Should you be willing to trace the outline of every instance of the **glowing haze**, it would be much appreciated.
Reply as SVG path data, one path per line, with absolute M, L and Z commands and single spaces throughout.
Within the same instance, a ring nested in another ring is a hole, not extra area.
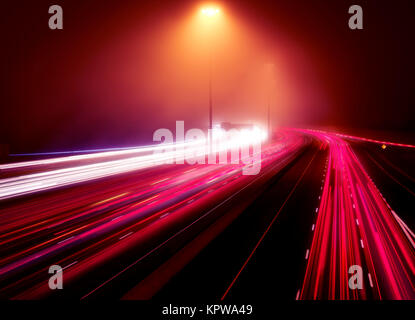
M 178 119 L 188 120 L 192 125 L 207 126 L 209 70 L 211 64 L 214 113 L 214 121 L 251 122 L 266 123 L 266 106 L 269 99 L 273 109 L 273 121 L 279 125 L 311 114 L 306 110 L 312 108 L 312 115 L 316 115 L 325 104 L 310 66 L 306 64 L 306 58 L 294 44 L 283 38 L 276 42 L 275 36 L 268 38 L 252 25 L 245 23 L 223 6 L 215 6 L 204 8 L 204 4 L 179 12 L 174 12 L 169 20 L 145 30 L 131 30 L 125 34 L 122 40 L 111 44 L 101 55 L 101 59 L 96 62 L 95 71 L 96 80 L 101 78 L 100 74 L 106 69 L 111 75 L 116 77 L 120 92 L 126 98 L 131 99 L 144 108 L 157 105 L 157 117 L 167 124 Z M 107 64 L 109 55 L 118 62 L 117 66 Z
M 16 76 L 20 84 L 24 81 L 27 92 L 21 104 L 32 106 L 28 112 L 36 117 L 41 114 L 29 137 L 24 137 L 24 142 L 34 145 L 31 150 L 41 149 L 52 150 L 77 147 L 116 146 L 151 143 L 153 131 L 161 127 L 173 128 L 176 120 L 184 120 L 186 128 L 195 127 L 206 129 L 208 125 L 209 76 L 211 71 L 214 122 L 224 121 L 241 123 L 253 123 L 265 127 L 267 122 L 267 104 L 271 103 L 273 127 L 306 122 L 324 114 L 327 103 L 323 91 L 307 56 L 294 41 L 255 23 L 234 8 L 220 3 L 202 3 L 175 7 L 171 4 L 164 7 L 142 8 L 135 3 L 124 6 L 94 17 L 105 22 L 93 28 L 81 24 L 82 18 L 71 22 L 69 12 L 62 40 L 53 38 L 53 52 L 47 53 L 51 45 L 50 40 L 37 44 L 37 52 L 45 52 L 21 61 L 24 74 Z M 39 73 L 29 71 L 35 68 L 41 68 L 46 75 L 39 82 Z

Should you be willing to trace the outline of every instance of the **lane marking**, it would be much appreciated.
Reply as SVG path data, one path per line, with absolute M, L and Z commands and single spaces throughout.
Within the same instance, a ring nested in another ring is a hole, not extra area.
M 160 215 L 160 219 L 161 219 L 165 217 L 171 213 L 169 212 L 166 213 L 161 216 Z
M 61 269 L 64 270 L 76 264 L 77 263 L 79 262 L 77 261 L 75 261 L 71 263 L 63 268 Z
M 121 240 L 127 237 L 133 233 L 132 231 L 128 233 L 119 238 L 119 240 Z
M 150 184 L 151 186 L 162 182 L 167 180 L 170 178 L 164 178 L 166 179 L 162 179 Z
M 129 194 L 129 192 L 125 192 L 125 193 L 120 194 L 106 199 L 95 203 L 90 206 L 98 206 L 98 205 L 106 203 L 119 198 Z
M 368 273 L 369 282 L 371 287 L 373 288 L 373 284 L 372 280 L 371 275 L 372 274 Z
M 63 243 L 75 237 L 73 236 L 71 237 L 70 237 L 59 242 L 57 243 L 59 244 Z

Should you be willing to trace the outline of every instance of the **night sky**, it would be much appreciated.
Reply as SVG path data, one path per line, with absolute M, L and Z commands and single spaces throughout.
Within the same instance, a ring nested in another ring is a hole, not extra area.
M 127 146 L 150 143 L 154 129 L 162 127 L 174 127 L 174 120 L 185 120 L 192 127 L 206 126 L 205 83 L 201 82 L 199 87 L 192 87 L 199 79 L 198 74 L 203 73 L 196 62 L 175 69 L 167 63 L 175 59 L 175 53 L 158 43 L 175 23 L 197 7 L 197 2 L 161 1 L 105 1 L 83 0 L 59 1 L 26 0 L 3 2 L 1 24 L 2 50 L 0 143 L 8 144 L 11 152 L 60 151 L 70 149 Z M 256 1 L 218 2 L 235 21 L 251 34 L 265 40 L 270 57 L 291 56 L 286 52 L 295 52 L 296 58 L 281 58 L 281 66 L 286 60 L 285 77 L 276 82 L 276 94 L 285 95 L 284 78 L 292 82 L 290 98 L 276 98 L 273 120 L 280 125 L 333 127 L 337 128 L 414 131 L 415 82 L 414 7 L 413 1 L 365 1 L 275 0 L 271 1 Z M 256 94 L 243 96 L 246 87 L 258 93 L 263 86 L 254 87 L 246 78 L 252 78 L 254 66 L 248 65 L 243 85 L 228 73 L 238 72 L 242 74 L 249 63 L 239 63 L 237 68 L 223 69 L 223 76 L 217 71 L 217 96 L 216 105 L 218 118 L 229 120 L 229 114 L 236 111 L 241 103 L 240 121 L 246 121 L 255 108 Z M 354 4 L 362 5 L 364 15 L 364 29 L 352 31 L 348 27 L 348 7 Z M 63 7 L 64 30 L 50 30 L 48 26 L 48 6 L 56 3 Z M 245 62 L 255 55 L 261 56 L 267 49 L 258 50 L 246 55 Z M 159 60 L 166 63 L 153 68 Z M 251 103 L 242 107 L 244 98 Z M 219 56 L 217 70 L 221 69 Z

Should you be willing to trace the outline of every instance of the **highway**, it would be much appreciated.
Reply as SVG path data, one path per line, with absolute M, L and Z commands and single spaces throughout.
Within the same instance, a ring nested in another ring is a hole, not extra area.
M 163 299 L 258 299 L 269 296 L 270 289 L 280 300 L 349 299 L 415 299 L 415 219 L 413 215 L 414 178 L 412 165 L 415 151 L 412 145 L 385 142 L 321 131 L 300 129 L 287 129 L 280 132 L 277 139 L 263 145 L 261 152 L 261 172 L 256 175 L 242 175 L 245 164 L 159 164 L 152 147 L 33 159 L 0 165 L 0 299 L 7 299 Z M 50 290 L 48 286 L 48 267 L 55 264 L 63 267 L 64 290 Z M 349 288 L 349 268 L 353 265 L 361 266 L 363 271 L 363 289 L 353 290 Z M 173 152 L 162 155 L 164 160 L 177 155 Z

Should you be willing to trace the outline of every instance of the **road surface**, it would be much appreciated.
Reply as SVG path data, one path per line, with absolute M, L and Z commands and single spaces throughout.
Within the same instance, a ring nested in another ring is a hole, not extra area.
M 269 296 L 270 291 L 279 300 L 310 299 L 415 299 L 415 255 L 413 201 L 415 180 L 412 166 L 415 151 L 413 146 L 312 130 L 291 129 L 280 132 L 276 140 L 263 146 L 261 153 L 261 172 L 256 175 L 242 175 L 245 164 L 195 165 L 159 164 L 154 162 L 154 149 L 142 148 L 33 159 L 0 165 L 0 298 L 5 299 L 167 299 L 258 299 Z M 63 268 L 64 290 L 50 290 L 48 284 L 50 265 L 58 265 Z M 362 267 L 362 289 L 350 289 L 350 266 Z

